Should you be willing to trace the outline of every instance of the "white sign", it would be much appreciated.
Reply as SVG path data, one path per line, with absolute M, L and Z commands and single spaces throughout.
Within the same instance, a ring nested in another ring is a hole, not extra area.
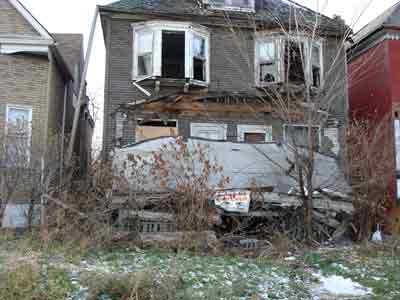
M 216 192 L 215 197 L 215 205 L 223 209 L 228 212 L 248 213 L 250 208 L 251 195 L 251 191 L 236 190 L 238 191 L 222 191 Z

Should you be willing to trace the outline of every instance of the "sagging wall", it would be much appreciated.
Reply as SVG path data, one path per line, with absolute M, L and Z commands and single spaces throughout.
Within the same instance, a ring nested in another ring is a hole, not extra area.
M 131 15 L 131 20 L 124 14 L 124 18 L 112 18 L 112 15 L 102 16 L 106 50 L 106 65 L 104 115 L 103 146 L 103 152 L 106 156 L 115 144 L 116 122 L 111 114 L 118 108 L 120 104 L 130 103 L 136 100 L 146 99 L 145 95 L 132 85 L 132 64 L 133 56 L 132 41 L 133 37 L 131 24 L 138 21 Z M 253 30 L 249 29 L 239 30 L 239 34 L 233 34 L 229 27 L 209 27 L 210 33 L 210 80 L 209 91 L 220 91 L 235 92 L 242 91 L 256 93 L 254 73 L 254 45 Z M 342 42 L 341 38 L 329 38 L 324 41 L 324 70 L 329 72 L 330 76 L 325 79 L 332 82 L 339 76 L 343 81 L 334 88 L 336 92 L 332 106 L 336 116 L 344 124 L 347 119 L 347 87 L 343 79 L 346 78 L 346 63 L 344 47 L 338 56 L 337 52 Z M 124 125 L 124 135 L 123 143 L 128 144 L 134 142 L 134 125 L 126 121 Z M 240 123 L 269 125 L 268 119 L 259 121 L 249 117 L 239 121 Z M 160 94 L 167 94 L 174 91 L 182 91 L 184 87 L 166 87 L 162 85 Z M 187 136 L 188 120 L 182 119 L 180 123 L 184 129 L 179 129 L 179 133 Z M 141 85 L 154 95 L 154 83 L 150 85 L 143 84 Z M 278 136 L 282 130 L 281 125 L 277 125 L 275 131 Z M 229 123 L 234 124 L 239 122 L 231 119 Z M 331 64 L 336 58 L 336 63 L 332 69 Z M 230 125 L 231 131 L 235 131 L 234 125 Z M 211 122 L 215 120 L 207 120 Z

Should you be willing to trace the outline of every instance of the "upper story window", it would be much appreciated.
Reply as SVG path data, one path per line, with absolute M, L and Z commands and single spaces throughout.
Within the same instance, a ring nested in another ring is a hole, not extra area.
M 237 10 L 240 11 L 253 12 L 254 10 L 254 0 L 206 0 L 203 2 L 209 4 L 212 9 Z
M 152 21 L 132 25 L 134 34 L 133 45 L 133 79 L 138 80 L 150 77 L 158 77 L 178 79 L 189 79 L 195 82 L 204 83 L 209 83 L 209 41 L 210 37 L 209 33 L 205 27 L 194 25 L 190 23 L 157 21 Z
M 262 36 L 258 35 L 256 39 L 255 57 L 256 69 L 256 84 L 259 86 L 264 86 L 272 83 L 276 83 L 288 81 L 292 83 L 302 84 L 307 80 L 310 86 L 320 87 L 323 79 L 323 64 L 322 41 L 316 40 L 312 40 L 306 37 L 299 37 L 292 38 L 280 36 Z

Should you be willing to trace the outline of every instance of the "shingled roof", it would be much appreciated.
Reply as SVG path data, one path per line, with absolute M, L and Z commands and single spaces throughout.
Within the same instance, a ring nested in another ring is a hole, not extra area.
M 72 76 L 75 76 L 75 66 L 79 67 L 77 70 L 78 72 L 78 78 L 73 78 L 79 82 L 83 61 L 83 34 L 52 34 L 56 41 L 56 46 L 68 68 L 69 71 Z
M 111 10 L 128 12 L 145 13 L 145 12 L 172 15 L 193 15 L 207 17 L 226 17 L 226 12 L 218 10 L 205 9 L 200 5 L 201 1 L 193 0 L 121 0 L 102 7 L 100 8 L 104 10 Z M 341 21 L 327 17 L 295 2 L 290 0 L 255 0 L 255 9 L 254 18 L 257 20 L 285 24 L 287 23 L 293 13 L 293 8 L 295 8 L 299 16 L 304 20 L 311 22 L 315 22 L 316 16 L 318 15 L 320 26 L 324 29 L 331 32 L 343 31 L 345 27 Z M 248 13 L 242 12 L 229 12 L 229 17 L 233 20 L 236 18 L 244 18 L 248 19 Z

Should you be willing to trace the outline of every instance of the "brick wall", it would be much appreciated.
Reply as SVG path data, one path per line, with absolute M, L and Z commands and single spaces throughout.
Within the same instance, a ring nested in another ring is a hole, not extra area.
M 32 56 L 26 54 L 22 55 L 0 55 L 0 74 L 2 74 L 0 81 L 0 131 L 3 135 L 5 130 L 4 124 L 6 115 L 6 104 L 16 104 L 30 106 L 32 107 L 32 140 L 34 145 L 42 144 L 46 142 L 46 128 L 48 112 L 47 97 L 47 93 L 49 64 L 47 57 Z
M 15 9 L 7 0 L 0 0 L 0 34 L 16 34 L 39 35 L 35 30 Z

